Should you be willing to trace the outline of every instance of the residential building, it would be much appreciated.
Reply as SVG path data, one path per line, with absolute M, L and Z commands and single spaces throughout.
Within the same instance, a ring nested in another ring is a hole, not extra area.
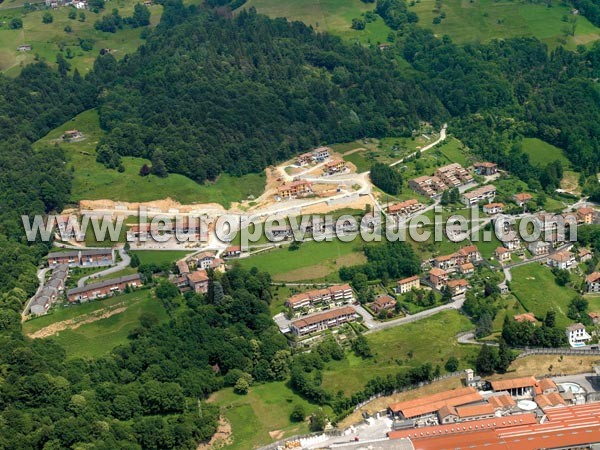
M 286 300 L 286 306 L 296 310 L 302 308 L 312 308 L 317 304 L 321 304 L 328 307 L 330 304 L 341 305 L 346 303 L 350 303 L 354 301 L 354 297 L 352 289 L 349 284 L 340 284 L 321 289 L 317 289 L 293 295 Z
M 483 206 L 483 212 L 489 215 L 493 215 L 497 214 L 502 213 L 504 208 L 504 204 L 502 203 L 488 203 Z
M 532 195 L 528 193 L 518 193 L 513 195 L 513 201 L 520 207 L 524 207 L 527 203 L 533 199 Z
M 78 301 L 81 302 L 107 297 L 123 291 L 128 287 L 134 288 L 142 286 L 141 278 L 139 274 L 135 274 L 107 280 L 101 282 L 93 283 L 80 287 L 67 290 L 67 301 L 72 302 Z
M 469 245 L 459 249 L 457 252 L 458 258 L 458 263 L 463 264 L 467 262 L 475 263 L 484 260 L 476 245 Z
M 24 52 L 31 51 L 32 47 L 30 44 L 22 44 L 18 46 L 17 49 L 20 52 Z
M 304 336 L 312 333 L 321 331 L 338 326 L 345 323 L 356 320 L 358 315 L 353 307 L 349 306 L 328 310 L 327 311 L 305 316 L 290 323 L 290 329 L 296 336 Z
M 566 332 L 569 344 L 573 347 L 581 347 L 586 345 L 589 340 L 591 340 L 591 336 L 588 334 L 584 325 L 580 323 L 576 323 L 567 327 Z
M 293 235 L 293 231 L 290 225 L 283 225 L 281 226 L 277 226 L 267 227 L 266 230 L 267 237 L 271 240 L 282 239 L 287 239 Z
M 197 268 L 203 269 L 207 269 L 212 268 L 214 261 L 217 259 L 215 254 L 210 252 L 203 252 L 191 258 L 195 263 Z
M 496 258 L 500 263 L 504 263 L 509 261 L 511 260 L 511 256 L 510 252 L 507 248 L 503 247 L 497 247 L 494 253 Z
M 97 267 L 111 265 L 114 263 L 114 250 L 111 248 L 104 248 L 102 249 L 94 249 L 74 250 L 62 252 L 53 252 L 48 254 L 48 263 L 49 267 L 54 267 L 62 264 L 66 264 L 70 267 Z
M 58 230 L 58 236 L 60 240 L 80 240 L 80 241 L 85 239 L 85 234 L 81 230 L 79 223 L 75 215 L 70 216 L 68 215 L 61 215 L 56 217 L 56 221 Z
M 600 292 L 600 272 L 594 272 L 589 275 L 585 278 L 586 284 L 586 289 L 588 293 L 595 293 Z
M 208 274 L 205 269 L 200 269 L 186 275 L 186 280 L 187 284 L 194 292 L 199 293 L 208 293 L 209 279 Z
M 548 255 L 552 246 L 549 242 L 541 241 L 535 241 L 528 244 L 528 249 L 534 257 L 535 256 L 539 256 Z
M 589 311 L 588 316 L 592 321 L 592 322 L 594 325 L 598 325 L 600 322 L 600 313 L 598 312 L 590 312 Z
M 429 272 L 429 280 L 436 289 L 441 290 L 447 284 L 448 280 L 448 275 L 446 271 L 440 268 L 434 267 Z
M 381 294 L 383 295 L 378 295 L 372 303 L 371 307 L 376 314 L 382 311 L 386 311 L 393 310 L 397 303 L 394 298 L 387 294 Z
M 474 167 L 475 172 L 479 175 L 484 176 L 490 176 L 495 174 L 498 172 L 498 168 L 497 164 L 490 162 L 476 162 L 473 167 Z
M 227 247 L 223 254 L 225 258 L 226 257 L 236 257 L 241 255 L 241 247 L 239 246 L 230 246 L 228 247 Z
M 458 264 L 459 264 L 458 259 L 458 255 L 455 253 L 447 255 L 442 255 L 434 258 L 433 263 L 434 267 L 442 269 L 446 271 L 453 271 Z
M 408 184 L 410 188 L 418 193 L 427 197 L 434 197 L 441 194 L 441 193 L 449 188 L 439 177 L 435 176 L 423 176 L 413 179 L 409 180 Z
M 411 199 L 392 205 L 390 205 L 387 209 L 388 214 L 393 215 L 407 215 L 415 212 L 423 208 L 424 205 L 420 204 L 417 199 Z
M 308 195 L 312 193 L 312 184 L 305 180 L 297 180 L 289 183 L 285 183 L 278 187 L 278 196 L 282 198 L 294 198 Z
M 397 282 L 396 292 L 399 294 L 404 294 L 414 289 L 420 289 L 420 277 L 416 275 L 411 277 L 405 278 Z
M 502 242 L 505 248 L 511 251 L 517 250 L 521 248 L 521 245 L 522 247 L 521 240 L 517 237 L 515 237 L 511 239 L 505 238 L 507 239 L 502 239 Z
M 340 159 L 334 159 L 334 160 L 326 163 L 324 170 L 324 172 L 330 175 L 344 171 L 346 167 L 346 163 L 344 160 Z
M 496 187 L 492 185 L 486 185 L 477 188 L 471 191 L 462 194 L 462 201 L 465 205 L 470 206 L 478 204 L 480 202 L 494 199 L 496 194 Z
M 307 152 L 300 155 L 296 158 L 296 165 L 299 166 L 305 166 L 313 162 L 313 156 L 311 152 Z
M 571 252 L 567 250 L 563 250 L 548 256 L 547 262 L 550 267 L 556 268 L 562 270 L 569 270 L 575 266 L 576 264 L 575 256 Z
M 594 209 L 587 207 L 583 207 L 578 209 L 577 208 L 576 215 L 578 223 L 587 224 L 592 224 L 594 220 L 594 217 L 595 213 Z
M 186 260 L 178 260 L 176 264 L 179 272 L 181 275 L 185 275 L 190 273 L 190 269 L 188 264 Z
M 463 279 L 454 279 L 447 281 L 447 287 L 453 297 L 463 294 L 468 290 L 468 284 L 467 280 Z
M 52 272 L 49 280 L 47 280 L 43 286 L 34 296 L 29 305 L 29 310 L 32 315 L 40 315 L 45 314 L 55 301 L 61 296 L 64 288 L 69 269 L 67 264 L 55 266 Z
M 525 322 L 529 322 L 535 325 L 537 323 L 537 319 L 535 318 L 534 314 L 530 313 L 521 313 L 523 314 L 516 315 L 513 317 L 515 321 L 521 323 Z
M 312 150 L 312 157 L 315 162 L 321 162 L 325 160 L 330 157 L 331 152 L 331 148 L 323 146 Z
M 467 262 L 469 263 L 461 264 L 459 267 L 460 273 L 467 277 L 473 275 L 475 270 L 474 266 L 471 262 Z
M 453 163 L 448 165 L 441 167 L 436 170 L 435 175 L 441 179 L 447 186 L 452 187 L 457 187 L 462 185 L 467 184 L 473 181 L 472 175 L 458 163 Z
M 577 257 L 578 261 L 582 263 L 590 260 L 594 257 L 592 251 L 587 248 L 583 247 L 580 247 L 578 251 Z

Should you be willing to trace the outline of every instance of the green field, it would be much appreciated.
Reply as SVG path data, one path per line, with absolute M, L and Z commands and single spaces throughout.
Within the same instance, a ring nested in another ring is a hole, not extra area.
M 456 43 L 463 43 L 523 36 L 534 36 L 553 47 L 562 44 L 572 49 L 579 44 L 588 44 L 600 38 L 600 29 L 594 26 L 581 15 L 573 16 L 570 12 L 571 7 L 555 2 L 549 7 L 544 3 L 535 4 L 523 1 L 463 0 L 443 0 L 441 10 L 447 15 L 438 26 L 433 24 L 433 18 L 439 16 L 439 12 L 435 10 L 435 0 L 419 0 L 410 8 L 418 14 L 420 26 L 432 29 L 437 36 L 449 35 Z M 576 18 L 575 35 L 566 37 L 565 32 L 570 24 L 563 21 L 563 17 Z
M 49 338 L 56 340 L 66 350 L 68 357 L 98 357 L 108 352 L 116 346 L 127 342 L 127 337 L 131 331 L 139 325 L 139 316 L 146 311 L 157 316 L 159 320 L 167 320 L 167 315 L 161 303 L 153 297 L 146 288 L 129 294 L 124 294 L 102 300 L 93 301 L 88 303 L 70 305 L 53 309 L 50 314 L 36 318 L 23 323 L 23 330 L 25 334 L 30 334 L 56 323 L 72 319 L 85 319 L 95 312 L 109 308 L 126 308 L 125 310 L 109 317 L 84 324 L 75 329 L 63 330 Z
M 352 242 L 342 242 L 336 239 L 330 242 L 319 242 L 309 241 L 302 244 L 298 250 L 292 251 L 288 250 L 287 246 L 280 249 L 269 250 L 251 257 L 240 259 L 238 264 L 248 269 L 256 266 L 259 270 L 269 272 L 275 281 L 284 281 L 288 282 L 297 281 L 318 280 L 339 281 L 337 272 L 340 267 L 360 264 L 366 260 L 362 252 L 362 241 L 356 240 Z
M 142 178 L 138 175 L 141 165 L 151 163 L 143 158 L 123 157 L 123 164 L 126 170 L 122 173 L 108 168 L 96 161 L 96 145 L 104 132 L 100 128 L 97 110 L 89 110 L 79 115 L 54 130 L 33 145 L 38 149 L 58 142 L 67 153 L 74 171 L 74 177 L 71 201 L 107 199 L 136 202 L 141 202 L 162 199 L 169 197 L 182 203 L 199 203 L 216 202 L 228 207 L 231 202 L 243 200 L 249 195 L 257 196 L 263 193 L 265 185 L 265 178 L 263 174 L 250 174 L 236 179 L 223 173 L 215 183 L 201 185 L 182 175 L 172 174 L 165 178 L 161 178 L 151 175 Z M 76 129 L 83 133 L 85 140 L 78 142 L 62 142 L 61 138 L 65 130 Z
M 464 168 L 472 164 L 472 157 L 461 142 L 457 139 L 452 137 L 430 150 L 431 151 L 439 151 L 449 162 L 455 162 L 461 164 Z
M 376 44 L 385 42 L 391 30 L 379 16 L 375 22 L 367 23 L 365 30 L 358 31 L 351 28 L 352 19 L 360 17 L 363 12 L 374 10 L 374 4 L 365 3 L 360 0 L 314 0 L 292 1 L 270 0 L 249 0 L 244 8 L 255 7 L 257 11 L 272 17 L 285 17 L 291 20 L 297 20 L 313 26 L 316 31 L 323 32 L 329 32 L 353 41 Z
M 85 22 L 68 19 L 68 12 L 75 8 L 65 7 L 50 11 L 53 17 L 53 22 L 49 24 L 42 24 L 42 17 L 46 10 L 24 13 L 23 9 L 13 9 L 24 2 L 17 0 L 13 2 L 7 1 L 0 5 L 0 22 L 8 22 L 0 27 L 0 70 L 10 75 L 18 74 L 22 66 L 31 62 L 36 58 L 43 59 L 54 66 L 57 53 L 62 52 L 65 57 L 72 55 L 68 60 L 73 69 L 77 68 L 82 75 L 90 70 L 101 49 L 109 49 L 116 58 L 122 58 L 125 54 L 134 52 L 143 42 L 140 36 L 143 28 L 133 29 L 127 27 L 114 33 L 102 32 L 94 29 L 94 22 L 104 15 L 111 14 L 112 8 L 117 8 L 122 17 L 132 16 L 133 8 L 137 1 L 131 0 L 113 0 L 98 15 L 88 10 L 84 11 L 86 18 Z M 162 6 L 154 5 L 149 7 L 151 14 L 151 26 L 155 26 L 160 21 Z M 7 24 L 15 16 L 23 19 L 23 28 L 19 30 L 10 30 Z M 94 48 L 84 52 L 79 43 L 81 39 L 91 40 Z M 18 52 L 17 47 L 22 44 L 32 45 L 32 50 L 28 52 Z M 69 34 L 63 30 L 68 24 L 72 30 Z
M 511 273 L 513 278 L 510 284 L 510 288 L 513 293 L 527 310 L 534 313 L 539 318 L 543 318 L 548 310 L 554 310 L 557 314 L 557 322 L 558 326 L 566 326 L 572 321 L 566 317 L 569 302 L 577 293 L 567 287 L 558 286 L 555 281 L 554 276 L 548 267 L 537 263 L 533 263 L 511 269 Z
M 279 438 L 308 432 L 308 422 L 296 423 L 290 422 L 289 418 L 293 408 L 297 404 L 303 405 L 306 413 L 309 414 L 316 411 L 319 407 L 308 402 L 288 388 L 286 382 L 272 382 L 265 384 L 252 386 L 247 395 L 236 395 L 231 388 L 224 389 L 214 394 L 210 399 L 221 407 L 222 413 L 232 426 L 233 434 L 231 444 L 221 448 L 229 450 L 244 450 L 266 444 L 276 440 L 270 437 L 269 432 L 277 432 Z
M 455 338 L 456 334 L 472 329 L 473 325 L 468 318 L 455 311 L 446 311 L 414 323 L 399 326 L 367 335 L 368 342 L 376 356 L 366 360 L 350 355 L 346 360 L 328 363 L 323 372 L 323 386 L 335 392 L 341 388 L 348 394 L 362 389 L 367 381 L 377 376 L 383 376 L 396 373 L 408 367 L 412 367 L 428 362 L 435 366 L 439 364 L 443 373 L 446 360 L 452 355 L 458 357 L 461 362 L 461 369 L 471 366 L 478 350 L 473 346 L 459 345 Z
M 559 148 L 536 138 L 525 138 L 523 141 L 523 151 L 528 154 L 532 164 L 537 165 L 545 165 L 558 159 L 562 164 L 564 168 L 569 168 L 571 165 L 563 151 Z

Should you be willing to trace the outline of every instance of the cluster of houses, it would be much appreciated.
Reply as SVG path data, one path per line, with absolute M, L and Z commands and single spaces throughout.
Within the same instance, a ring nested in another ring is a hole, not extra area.
M 313 163 L 317 163 L 322 162 L 326 160 L 330 157 L 331 153 L 331 148 L 323 146 L 315 149 L 310 152 L 305 153 L 300 155 L 296 158 L 296 165 L 302 167 Z
M 286 300 L 285 305 L 295 313 L 313 311 L 324 308 L 328 308 L 332 306 L 340 306 L 344 304 L 348 304 L 354 302 L 354 296 L 352 288 L 349 284 L 340 284 L 321 289 L 316 289 L 305 292 L 292 295 Z
M 69 267 L 95 267 L 108 266 L 114 264 L 115 260 L 114 250 L 111 248 L 98 248 L 94 249 L 70 250 L 62 252 L 55 252 L 49 253 L 47 258 L 49 267 L 53 268 L 60 265 L 66 265 Z
M 303 197 L 313 194 L 312 183 L 306 180 L 300 179 L 288 183 L 284 183 L 277 188 L 277 197 L 283 199 L 287 199 Z
M 44 315 L 57 299 L 60 298 L 64 289 L 69 270 L 69 266 L 66 264 L 55 265 L 52 271 L 50 278 L 44 284 L 42 288 L 38 291 L 29 304 L 29 310 L 32 315 Z
M 429 271 L 428 280 L 431 286 L 437 290 L 448 289 L 453 297 L 463 294 L 468 290 L 469 284 L 466 278 L 470 277 L 475 271 L 475 265 L 483 260 L 482 256 L 476 245 L 470 245 L 461 248 L 456 252 L 446 255 L 439 256 L 424 264 L 433 266 Z M 457 274 L 458 278 L 451 279 L 452 274 Z
M 424 205 L 419 202 L 418 200 L 413 198 L 402 202 L 387 206 L 387 213 L 390 215 L 400 217 L 407 216 L 416 212 L 424 208 Z
M 122 292 L 129 288 L 132 289 L 140 287 L 143 285 L 140 274 L 136 274 L 128 275 L 95 283 L 91 283 L 84 286 L 67 290 L 66 294 L 68 302 L 84 302 L 108 297 Z
M 592 338 L 587 331 L 585 326 L 581 323 L 576 323 L 566 327 L 566 334 L 569 345 L 574 348 L 586 346 Z M 527 322 L 537 326 L 537 320 L 533 313 L 524 313 L 513 316 L 514 320 L 520 323 Z M 595 312 L 587 313 L 594 323 L 597 324 L 600 317 L 600 314 Z
M 433 176 L 423 176 L 409 180 L 409 187 L 420 194 L 432 198 L 440 195 L 445 191 L 449 189 L 466 185 L 474 181 L 472 175 L 458 163 L 453 163 L 448 165 L 438 168 Z
M 352 321 L 355 321 L 359 316 L 355 309 L 351 306 L 342 306 L 344 307 L 330 309 L 322 312 L 301 317 L 301 318 L 291 321 L 290 326 L 290 331 L 295 335 L 299 337 L 305 336 L 309 334 L 333 328 Z
M 153 236 L 163 235 L 171 236 L 190 236 L 193 240 L 201 242 L 208 242 L 208 227 L 202 223 L 200 218 L 195 217 L 181 216 L 172 221 L 160 224 L 143 223 L 137 224 L 130 224 L 126 234 L 128 242 L 140 241 L 150 240 Z

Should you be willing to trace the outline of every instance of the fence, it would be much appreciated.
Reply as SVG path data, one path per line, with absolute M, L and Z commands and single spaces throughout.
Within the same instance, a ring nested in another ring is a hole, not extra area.
M 534 355 L 562 355 L 567 356 L 588 355 L 593 356 L 595 355 L 600 357 L 600 350 L 596 349 L 590 349 L 548 348 L 523 348 L 521 353 L 517 357 L 516 359 Z

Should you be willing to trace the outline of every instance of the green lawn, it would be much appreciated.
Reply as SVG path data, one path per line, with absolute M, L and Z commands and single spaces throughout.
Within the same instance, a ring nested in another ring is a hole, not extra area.
M 567 168 L 571 166 L 570 162 L 567 158 L 562 149 L 556 147 L 537 138 L 525 138 L 523 141 L 523 151 L 528 154 L 532 164 L 537 165 L 545 165 L 556 160 L 560 160 L 564 168 Z
M 416 366 L 428 362 L 435 366 L 439 364 L 443 373 L 444 365 L 448 358 L 453 355 L 459 358 L 462 369 L 471 366 L 478 350 L 472 346 L 462 346 L 457 343 L 455 337 L 458 333 L 475 328 L 468 318 L 455 311 L 447 311 L 414 323 L 399 326 L 367 335 L 368 342 L 376 356 L 366 360 L 350 355 L 346 360 L 328 363 L 323 371 L 323 386 L 334 392 L 342 388 L 348 395 L 363 388 L 366 382 L 376 376 L 383 376 L 396 373 L 407 368 Z
M 170 251 L 168 250 L 137 250 L 129 252 L 132 255 L 136 254 L 139 258 L 141 264 L 148 264 L 153 263 L 158 265 L 167 264 L 173 263 L 191 253 L 189 251 L 175 250 Z
M 139 318 L 142 313 L 151 313 L 157 316 L 159 320 L 166 320 L 168 316 L 161 303 L 156 299 L 152 297 L 149 291 L 145 290 L 116 297 L 126 302 L 127 310 L 107 318 L 83 325 L 73 330 L 64 330 L 51 338 L 56 341 L 65 349 L 68 357 L 80 357 L 97 358 L 107 353 L 116 346 L 126 343 L 128 335 L 139 325 Z
M 528 311 L 532 312 L 539 318 L 543 318 L 548 310 L 555 310 L 557 314 L 557 324 L 560 326 L 566 326 L 572 321 L 566 317 L 567 308 L 570 301 L 577 293 L 570 288 L 558 286 L 555 281 L 554 276 L 548 267 L 537 263 L 533 263 L 511 269 L 511 273 L 513 278 L 510 285 L 511 290 L 521 303 Z
M 258 196 L 264 191 L 265 179 L 264 174 L 251 174 L 238 178 L 224 174 L 214 183 L 201 185 L 182 175 L 172 174 L 165 178 L 161 178 L 151 175 L 142 178 L 138 175 L 142 164 L 151 164 L 147 159 L 128 157 L 123 158 L 124 173 L 109 169 L 96 161 L 96 145 L 104 132 L 100 128 L 97 110 L 88 110 L 52 131 L 33 146 L 38 149 L 57 143 L 67 129 L 77 129 L 85 135 L 84 141 L 70 143 L 59 142 L 67 153 L 74 171 L 74 177 L 72 193 L 72 201 L 106 199 L 136 202 L 141 202 L 162 199 L 169 197 L 182 203 L 197 203 L 216 202 L 228 207 L 234 201 L 244 200 L 250 195 Z
M 94 24 L 101 16 L 111 14 L 112 8 L 118 8 L 122 17 L 131 17 L 136 0 L 112 0 L 103 11 L 98 14 L 85 10 L 86 22 L 68 19 L 68 12 L 75 8 L 65 7 L 50 11 L 53 17 L 53 22 L 49 24 L 42 24 L 42 17 L 46 10 L 24 13 L 23 9 L 13 9 L 24 2 L 20 0 L 7 1 L 0 5 L 0 22 L 4 21 L 8 22 L 15 16 L 23 19 L 23 28 L 19 30 L 10 30 L 7 25 L 0 26 L 0 70 L 10 75 L 17 75 L 23 65 L 33 62 L 36 57 L 46 61 L 51 65 L 55 65 L 57 53 L 62 52 L 74 70 L 76 67 L 82 75 L 90 70 L 101 49 L 109 49 L 118 60 L 128 53 L 132 53 L 144 42 L 140 36 L 143 29 L 126 28 L 115 33 L 106 33 L 94 29 Z M 151 13 L 151 27 L 157 25 L 162 14 L 162 5 L 149 6 Z M 94 47 L 86 52 L 80 47 L 80 39 L 90 40 Z M 22 44 L 29 44 L 33 46 L 31 52 L 18 52 L 17 47 Z M 67 25 L 73 30 L 69 33 L 63 31 Z
M 232 443 L 222 448 L 229 450 L 244 450 L 267 444 L 275 440 L 269 436 L 269 432 L 281 431 L 281 437 L 296 435 L 308 432 L 308 422 L 292 423 L 289 418 L 295 404 L 303 405 L 307 415 L 319 409 L 319 407 L 308 402 L 288 388 L 285 382 L 273 382 L 265 384 L 252 386 L 247 395 L 236 395 L 231 388 L 224 389 L 212 395 L 211 400 L 220 406 L 222 413 L 232 426 Z
M 432 149 L 431 151 L 439 151 L 442 155 L 446 157 L 449 163 L 454 162 L 461 164 L 464 167 L 471 165 L 472 161 L 471 162 L 472 157 L 468 151 L 458 139 L 451 137 L 453 138 L 448 139 L 441 144 L 437 146 L 435 150 Z
M 433 18 L 439 16 L 439 12 L 435 10 L 435 0 L 419 0 L 410 8 L 420 16 L 419 25 L 433 30 L 437 36 L 449 35 L 455 42 L 461 43 L 483 41 L 520 36 L 535 36 L 553 48 L 564 42 L 567 47 L 573 49 L 579 44 L 588 44 L 600 38 L 600 30 L 581 15 L 576 17 L 575 36 L 565 37 L 564 31 L 570 25 L 563 21 L 563 17 L 575 18 L 570 12 L 570 7 L 555 1 L 550 8 L 543 3 L 535 4 L 523 1 L 463 0 L 443 0 L 442 9 L 446 16 L 439 25 L 433 25 Z
M 286 247 L 267 251 L 248 258 L 239 259 L 239 264 L 247 268 L 256 267 L 260 270 L 269 272 L 275 281 L 296 281 L 317 280 L 327 278 L 332 281 L 338 281 L 337 272 L 340 266 L 358 264 L 366 261 L 362 252 L 362 241 L 358 240 L 351 242 L 343 242 L 336 240 L 329 242 L 319 242 L 309 241 L 302 244 L 298 250 L 291 251 Z
M 257 11 L 272 17 L 285 17 L 291 20 L 298 20 L 313 26 L 317 31 L 322 32 L 326 31 L 352 41 L 376 44 L 385 42 L 391 30 L 384 23 L 380 16 L 373 22 L 367 24 L 365 29 L 360 31 L 351 29 L 352 19 L 360 17 L 363 12 L 374 10 L 374 3 L 365 3 L 360 0 L 314 0 L 292 1 L 270 0 L 250 0 L 245 4 L 245 8 L 255 7 Z

